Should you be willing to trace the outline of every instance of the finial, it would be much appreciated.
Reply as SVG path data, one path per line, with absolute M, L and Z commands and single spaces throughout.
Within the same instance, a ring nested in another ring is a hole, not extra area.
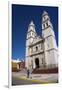
M 32 20 L 29 25 L 33 25 L 32 26 L 34 25 L 33 20 Z

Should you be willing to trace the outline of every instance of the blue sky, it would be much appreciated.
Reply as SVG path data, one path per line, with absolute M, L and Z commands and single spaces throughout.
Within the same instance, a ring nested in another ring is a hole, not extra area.
M 28 28 L 28 26 L 32 19 L 36 27 L 36 32 L 39 33 L 37 34 L 42 36 L 41 32 L 42 33 L 41 23 L 42 21 L 42 15 L 43 11 L 47 11 L 50 17 L 54 30 L 56 38 L 57 46 L 58 44 L 58 8 L 57 7 L 53 7 L 41 6 L 36 6 L 22 5 L 12 4 L 12 59 L 17 59 L 17 58 L 21 59 L 21 58 L 25 59 L 25 50 L 26 40 L 26 36 Z

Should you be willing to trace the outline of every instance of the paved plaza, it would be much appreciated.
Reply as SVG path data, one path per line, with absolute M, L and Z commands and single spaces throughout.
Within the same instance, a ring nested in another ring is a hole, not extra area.
M 57 83 L 58 81 L 58 74 L 57 73 L 53 74 L 30 74 L 29 78 L 27 78 L 27 71 L 23 69 L 24 70 L 22 70 L 18 72 L 12 72 L 12 85 L 20 85 L 31 84 L 35 84 L 48 83 Z

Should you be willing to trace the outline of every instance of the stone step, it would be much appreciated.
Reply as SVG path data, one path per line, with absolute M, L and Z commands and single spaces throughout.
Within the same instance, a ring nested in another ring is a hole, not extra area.
M 31 72 L 34 74 L 45 74 L 48 73 L 46 74 L 51 73 L 58 73 L 58 68 L 54 68 L 46 69 L 37 69 L 39 68 L 35 69 Z

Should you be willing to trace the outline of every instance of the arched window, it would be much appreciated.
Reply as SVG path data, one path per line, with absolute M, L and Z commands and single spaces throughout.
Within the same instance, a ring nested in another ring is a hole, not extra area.
M 43 24 L 44 29 L 45 28 L 45 24 Z
M 36 51 L 38 51 L 38 47 L 36 45 Z
M 45 17 L 44 15 L 44 19 L 45 21 Z
M 46 22 L 46 26 L 48 27 L 48 22 Z

